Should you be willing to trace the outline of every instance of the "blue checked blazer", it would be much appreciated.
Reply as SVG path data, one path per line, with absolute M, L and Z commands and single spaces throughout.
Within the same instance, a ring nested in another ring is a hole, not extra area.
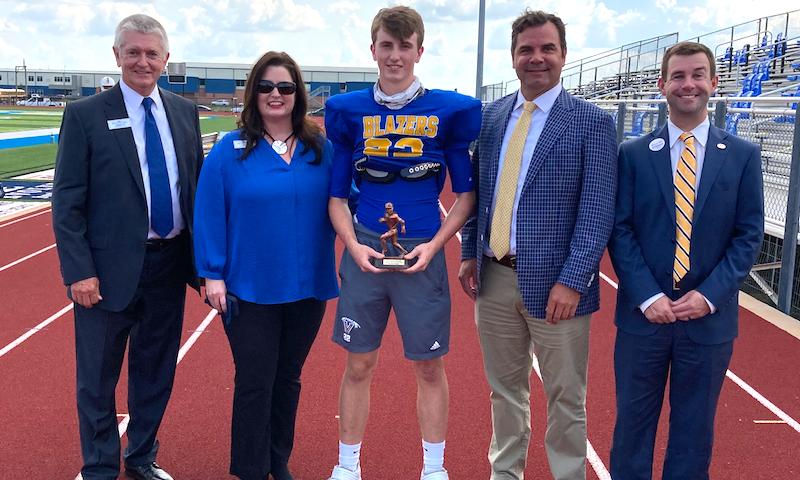
M 614 221 L 614 208 L 617 180 L 617 156 L 615 127 L 611 116 L 592 104 L 576 98 L 562 90 L 550 112 L 533 154 L 519 201 L 516 236 L 517 274 L 522 297 L 529 313 L 537 318 L 545 318 L 549 292 L 557 281 L 582 293 L 576 312 L 577 317 L 599 310 L 599 262 L 604 252 Z M 473 173 L 477 195 L 476 209 L 462 231 L 462 260 L 477 258 L 480 279 L 484 251 L 489 241 L 490 216 L 502 142 L 516 98 L 516 92 L 487 105 L 483 112 L 482 126 L 473 157 Z

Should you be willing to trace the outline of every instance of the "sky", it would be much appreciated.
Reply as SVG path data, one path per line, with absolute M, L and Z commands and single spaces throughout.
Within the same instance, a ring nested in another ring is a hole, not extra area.
M 212 62 L 252 64 L 263 53 L 270 50 L 286 51 L 302 66 L 325 66 L 376 67 L 369 50 L 371 20 L 380 8 L 395 5 L 381 0 L 181 0 L 142 2 L 81 0 L 0 0 L 0 68 L 12 68 L 24 62 L 30 68 L 118 71 L 112 52 L 113 32 L 120 19 L 134 13 L 145 13 L 158 19 L 167 31 L 170 43 L 170 60 L 176 62 Z M 792 2 L 765 2 L 761 0 L 607 0 L 543 0 L 535 4 L 512 0 L 486 0 L 486 22 L 483 84 L 504 82 L 515 79 L 510 50 L 510 23 L 528 6 L 557 14 L 566 22 L 567 63 L 650 37 L 677 32 L 682 40 L 765 16 L 786 12 Z M 479 0 L 401 0 L 398 2 L 418 10 L 425 21 L 424 52 L 415 72 L 426 88 L 456 89 L 461 93 L 475 94 Z

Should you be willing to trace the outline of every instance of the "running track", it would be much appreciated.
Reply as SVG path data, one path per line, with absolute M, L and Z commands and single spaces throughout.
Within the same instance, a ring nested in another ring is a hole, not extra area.
M 0 313 L 0 479 L 75 479 L 81 466 L 75 403 L 73 319 L 59 274 L 49 208 L 0 221 L 0 289 L 4 299 Z M 771 411 L 732 380 L 725 381 L 718 411 L 712 479 L 789 480 L 800 478 L 800 424 L 800 379 L 797 374 L 800 357 L 800 341 L 745 309 L 741 309 L 740 337 L 737 341 L 730 370 L 775 408 Z M 189 289 L 182 342 L 183 348 L 172 398 L 161 431 L 159 461 L 177 479 L 228 479 L 229 437 L 234 366 L 219 318 L 206 322 L 211 312 L 196 293 Z M 473 318 L 473 304 L 461 290 L 456 278 L 460 255 L 459 241 L 455 238 L 446 245 L 453 304 L 451 351 L 446 357 L 451 403 L 446 463 L 453 479 L 488 479 L 489 472 L 486 451 L 491 432 L 488 394 Z M 418 479 L 421 463 L 418 427 L 416 423 L 414 375 L 404 359 L 396 325 L 387 330 L 372 393 L 372 408 L 362 455 L 363 474 L 369 480 Z M 330 341 L 336 302 L 330 301 L 322 328 L 304 370 L 304 388 L 298 416 L 297 442 L 290 465 L 298 480 L 326 480 L 337 457 L 337 402 L 344 352 Z M 613 316 L 616 278 L 607 258 L 600 266 L 608 280 L 601 283 L 602 310 L 593 316 L 587 405 L 589 440 L 598 457 L 587 469 L 589 479 L 605 479 L 615 414 L 612 359 L 614 335 Z M 551 479 L 542 442 L 546 425 L 543 391 L 534 373 L 532 393 L 533 429 L 526 479 Z M 655 478 L 659 478 L 666 441 L 666 407 L 656 448 Z M 116 397 L 122 431 L 125 427 L 126 371 L 122 374 Z M 454 198 L 443 194 L 442 203 L 448 209 Z

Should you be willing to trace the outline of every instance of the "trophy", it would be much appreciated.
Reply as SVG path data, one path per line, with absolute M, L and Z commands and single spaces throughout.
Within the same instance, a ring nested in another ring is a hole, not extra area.
M 405 221 L 394 211 L 393 203 L 389 202 L 385 204 L 385 213 L 384 217 L 379 219 L 379 223 L 384 223 L 388 226 L 388 231 L 381 235 L 382 252 L 385 257 L 383 259 L 371 258 L 371 262 L 376 268 L 391 269 L 407 269 L 414 263 L 414 259 L 406 259 L 402 256 L 408 253 L 399 243 L 397 239 L 398 235 L 398 225 L 400 225 L 400 233 L 406 235 Z M 393 246 L 401 252 L 401 256 L 386 256 L 388 251 L 387 240 L 390 240 Z

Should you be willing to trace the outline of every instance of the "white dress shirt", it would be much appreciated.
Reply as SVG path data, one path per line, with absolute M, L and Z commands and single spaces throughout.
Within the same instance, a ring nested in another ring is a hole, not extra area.
M 173 138 L 162 99 L 157 86 L 149 96 L 153 101 L 151 108 L 160 135 L 165 157 L 172 201 L 173 223 L 173 229 L 165 238 L 175 238 L 185 226 L 180 206 L 180 197 L 179 172 Z M 140 165 L 143 180 L 149 219 L 152 217 L 149 169 L 146 156 L 145 143 L 145 120 L 146 112 L 143 103 L 144 97 L 133 90 L 120 79 L 120 85 L 134 138 Z M 148 239 L 161 238 L 150 226 L 148 233 Z
M 507 255 L 516 255 L 516 220 L 520 197 L 537 142 L 543 130 L 550 111 L 562 90 L 560 83 L 533 100 L 537 108 L 532 112 L 530 125 L 524 148 L 519 177 L 513 207 L 510 236 L 510 249 Z M 520 89 L 506 129 L 501 148 L 498 167 L 498 172 L 493 192 L 491 212 L 489 226 L 493 217 L 501 174 L 509 142 L 519 119 L 523 111 L 523 104 L 527 101 Z M 487 241 L 484 253 L 488 256 L 495 256 L 489 247 Z
M 695 137 L 694 146 L 696 158 L 695 192 L 698 192 L 704 163 L 704 158 L 707 145 L 710 125 L 707 116 L 704 121 L 689 132 Z M 679 138 L 683 131 L 668 120 L 667 124 L 669 139 L 671 170 L 671 177 L 673 184 L 677 169 L 678 163 L 685 148 L 685 144 Z M 659 293 L 651 297 L 641 304 L 639 308 L 643 312 L 657 300 L 665 295 L 665 293 Z M 715 306 L 704 296 L 712 314 L 716 311 Z

